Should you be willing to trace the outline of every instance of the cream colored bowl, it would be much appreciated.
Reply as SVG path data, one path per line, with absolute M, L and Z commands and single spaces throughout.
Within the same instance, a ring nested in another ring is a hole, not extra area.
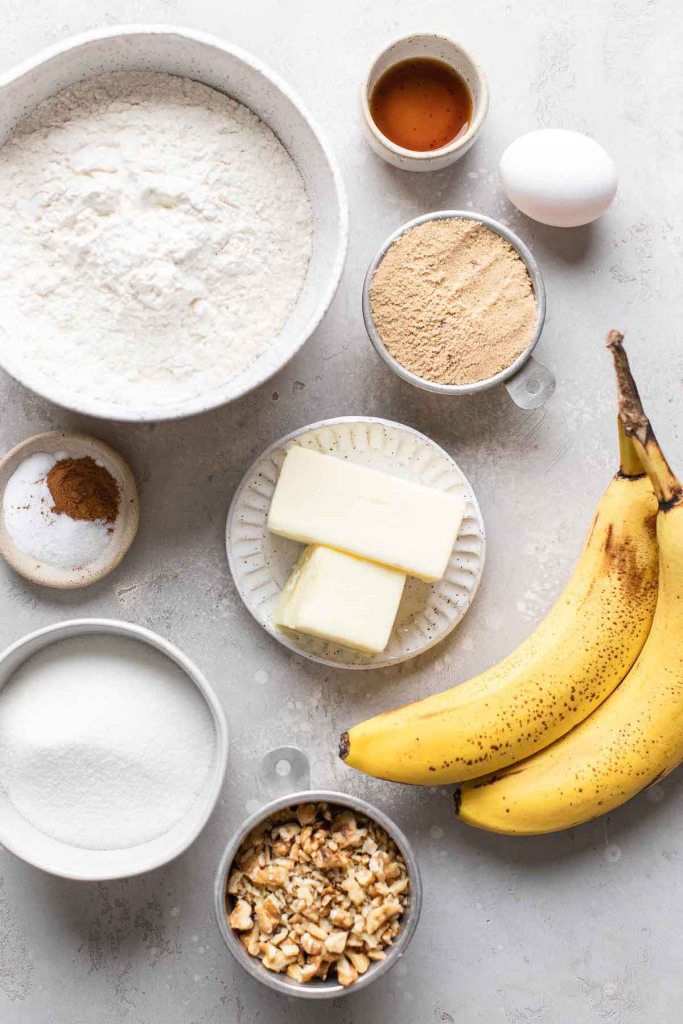
M 362 111 L 368 142 L 375 153 L 394 166 L 404 170 L 425 171 L 441 169 L 457 161 L 471 148 L 481 131 L 488 110 L 489 98 L 488 84 L 484 72 L 467 50 L 454 40 L 435 34 L 409 35 L 392 43 L 375 58 L 362 87 L 361 99 Z M 401 147 L 386 137 L 375 124 L 370 111 L 370 99 L 375 85 L 384 72 L 399 62 L 422 57 L 439 60 L 451 66 L 466 82 L 472 97 L 472 119 L 467 131 L 447 145 L 428 152 L 418 152 Z
M 139 522 L 139 500 L 134 478 L 127 464 L 120 455 L 99 439 L 82 434 L 60 431 L 52 431 L 33 436 L 18 444 L 0 460 L 0 554 L 16 572 L 32 582 L 57 589 L 73 589 L 91 584 L 103 578 L 119 565 L 129 549 L 137 533 Z M 65 450 L 73 458 L 91 457 L 105 467 L 114 478 L 119 488 L 120 498 L 119 512 L 113 525 L 110 542 L 98 559 L 74 569 L 70 569 L 40 561 L 19 548 L 7 531 L 2 509 L 5 489 L 10 478 L 24 460 L 37 453 L 53 454 Z
M 126 27 L 87 33 L 48 48 L 0 78 L 0 146 L 7 138 L 16 123 L 44 99 L 80 80 L 111 72 L 139 70 L 164 72 L 193 79 L 224 92 L 251 109 L 273 130 L 288 151 L 302 175 L 313 213 L 313 247 L 307 274 L 299 299 L 284 329 L 257 361 L 232 380 L 217 379 L 212 389 L 177 404 L 128 406 L 79 394 L 44 377 L 13 357 L 11 345 L 0 346 L 0 365 L 29 388 L 48 399 L 80 413 L 108 419 L 138 421 L 171 419 L 202 412 L 232 401 L 262 384 L 285 365 L 300 349 L 322 319 L 333 298 L 342 273 L 347 244 L 348 220 L 345 190 L 334 156 L 320 133 L 286 83 L 248 53 L 203 33 L 164 25 Z
M 129 877 L 157 868 L 179 855 L 193 842 L 205 825 L 218 799 L 227 763 L 228 733 L 226 721 L 214 692 L 201 672 L 179 649 L 160 636 L 144 628 L 125 622 L 103 619 L 77 619 L 40 629 L 20 639 L 0 654 L 0 691 L 21 665 L 33 655 L 51 644 L 77 636 L 100 634 L 121 636 L 150 645 L 177 664 L 186 673 L 188 686 L 195 686 L 207 704 L 213 721 L 215 738 L 213 762 L 205 778 L 201 791 L 185 815 L 165 833 L 153 839 L 129 848 L 114 850 L 91 850 L 71 845 L 46 835 L 25 819 L 16 809 L 0 787 L 0 844 L 26 862 L 47 872 L 70 879 L 89 881 Z

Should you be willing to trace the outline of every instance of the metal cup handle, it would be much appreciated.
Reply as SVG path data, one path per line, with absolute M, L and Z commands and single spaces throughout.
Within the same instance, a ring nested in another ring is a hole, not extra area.
M 293 793 L 311 789 L 310 761 L 304 751 L 294 746 L 282 746 L 271 750 L 263 756 L 257 770 L 257 782 L 261 795 L 271 800 Z
M 505 386 L 510 396 L 517 406 L 525 410 L 532 410 L 540 407 L 548 402 L 555 390 L 556 382 L 554 375 L 546 366 L 530 356 L 519 371 L 505 382 Z

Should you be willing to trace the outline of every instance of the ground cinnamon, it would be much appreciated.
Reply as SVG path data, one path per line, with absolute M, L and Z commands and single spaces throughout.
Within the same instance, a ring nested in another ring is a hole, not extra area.
M 117 482 L 105 467 L 96 462 L 93 458 L 88 456 L 80 458 L 68 458 L 58 461 L 47 474 L 47 482 L 54 504 L 53 509 L 54 513 L 64 513 L 73 519 L 93 521 L 97 520 L 113 523 L 117 517 L 120 501 L 120 492 Z

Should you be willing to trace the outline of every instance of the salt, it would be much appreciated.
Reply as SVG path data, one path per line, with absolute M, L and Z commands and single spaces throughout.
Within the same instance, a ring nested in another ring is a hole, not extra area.
M 167 833 L 189 810 L 198 796 L 214 758 L 215 736 L 211 714 L 200 693 L 179 666 L 147 644 L 119 636 L 86 635 L 51 644 L 24 663 L 0 692 L 0 787 L 20 814 L 44 834 L 71 845 L 92 850 L 126 849 Z
M 54 502 L 47 483 L 47 475 L 55 464 L 69 457 L 67 452 L 60 451 L 53 454 L 37 453 L 24 460 L 10 477 L 3 496 L 2 511 L 7 532 L 18 549 L 39 562 L 68 569 L 76 569 L 100 559 L 112 541 L 112 525 L 102 520 L 75 520 L 66 514 L 53 512 Z

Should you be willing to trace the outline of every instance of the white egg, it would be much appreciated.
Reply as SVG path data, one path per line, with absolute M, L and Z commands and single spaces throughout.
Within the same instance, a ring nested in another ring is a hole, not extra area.
M 582 133 L 561 129 L 543 129 L 530 132 L 518 138 L 507 147 L 500 160 L 499 171 L 504 192 L 510 201 L 522 212 L 531 218 L 545 224 L 560 227 L 574 227 L 590 223 L 602 215 L 611 204 L 617 191 L 618 176 L 615 164 L 606 151 L 595 141 Z

